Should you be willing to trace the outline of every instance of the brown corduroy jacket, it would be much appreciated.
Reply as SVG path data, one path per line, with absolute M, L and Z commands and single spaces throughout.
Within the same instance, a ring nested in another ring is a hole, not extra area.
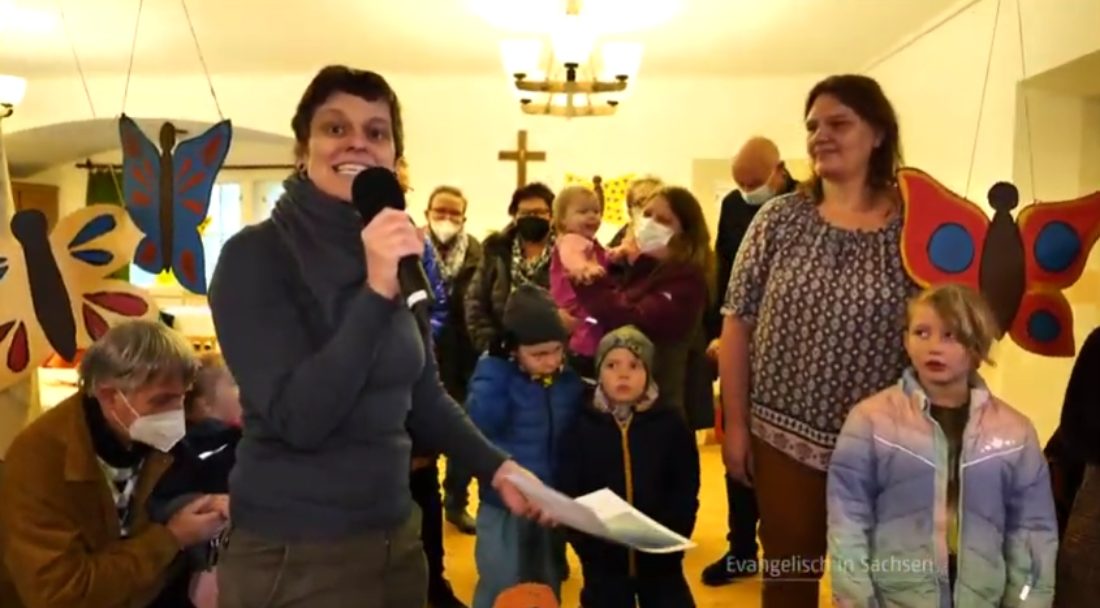
M 120 608 L 146 605 L 158 595 L 181 548 L 165 526 L 148 522 L 146 503 L 154 487 L 171 462 L 171 456 L 154 451 L 144 460 L 134 491 L 131 537 L 121 540 L 119 521 L 106 475 L 99 465 L 83 409 L 82 398 L 78 392 L 41 416 L 16 437 L 6 457 L 4 476 L 0 486 L 0 606 L 35 608 Z M 4 597 L 17 590 L 19 597 Z

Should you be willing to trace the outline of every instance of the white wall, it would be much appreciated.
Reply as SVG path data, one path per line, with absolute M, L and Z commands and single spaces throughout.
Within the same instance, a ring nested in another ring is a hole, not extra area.
M 973 200 L 984 203 L 987 187 L 998 180 L 1019 179 L 1014 173 L 1014 155 L 1017 120 L 1017 83 L 1025 76 L 1021 68 L 1020 40 L 1015 0 L 1002 1 L 984 105 L 981 100 L 997 0 L 982 0 L 869 71 L 883 86 L 899 113 L 907 163 L 923 168 L 957 191 L 964 192 L 980 109 L 982 113 L 973 178 L 966 194 Z M 1095 30 L 1100 21 L 1100 0 L 1019 0 L 1023 19 L 1024 57 L 1029 77 L 1100 49 L 1100 39 Z M 1040 198 L 1053 198 L 1041 190 L 1037 193 Z
M 907 163 L 930 172 L 950 188 L 985 206 L 988 188 L 997 181 L 1008 180 L 1018 184 L 1022 205 L 1034 200 L 1060 200 L 1100 189 L 1100 106 L 1094 100 L 1027 90 L 1027 108 L 1030 118 L 1032 149 L 1028 148 L 1023 96 L 1019 94 L 1022 72 L 1016 0 L 1003 0 L 983 104 L 981 103 L 997 0 L 983 0 L 868 71 L 885 88 L 899 114 Z M 1020 0 L 1027 77 L 1037 75 L 1100 49 L 1095 27 L 1100 23 L 1100 0 Z M 985 373 L 992 389 L 1032 417 L 1043 440 L 1055 429 L 1073 360 L 1041 358 L 1025 352 L 1005 338 L 993 353 L 999 364 Z M 1074 308 L 1077 344 L 1100 322 L 1100 248 L 1095 248 L 1084 278 L 1066 293 Z M 973 173 L 968 182 L 972 152 L 976 150 Z M 1035 183 L 1030 180 L 1032 157 L 1034 161 Z
M 784 149 L 803 155 L 802 101 L 817 77 L 754 79 L 641 78 L 636 91 L 613 117 L 565 119 L 522 115 L 506 77 L 446 77 L 397 74 L 390 76 L 404 108 L 407 150 L 414 189 L 410 202 L 414 215 L 423 210 L 424 198 L 436 184 L 449 183 L 463 187 L 471 202 L 470 228 L 476 235 L 501 226 L 506 221 L 505 205 L 515 185 L 515 164 L 497 161 L 497 151 L 514 149 L 517 129 L 528 129 L 531 149 L 547 151 L 548 161 L 529 165 L 528 177 L 559 186 L 567 172 L 614 177 L 630 172 L 659 174 L 669 181 L 690 186 L 693 158 L 729 158 L 744 139 L 756 134 L 770 135 Z M 223 109 L 237 126 L 290 136 L 289 122 L 301 93 L 312 74 L 215 76 L 215 87 Z M 125 112 L 134 116 L 161 116 L 204 121 L 218 119 L 201 76 L 164 77 L 134 75 Z M 31 79 L 25 100 L 5 129 L 12 132 L 37 126 L 92 117 L 76 78 Z M 123 77 L 91 76 L 88 84 L 99 116 L 116 115 L 121 111 Z

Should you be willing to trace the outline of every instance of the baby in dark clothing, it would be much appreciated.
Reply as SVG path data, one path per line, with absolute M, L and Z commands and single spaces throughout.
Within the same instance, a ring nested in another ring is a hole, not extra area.
M 241 407 L 236 385 L 220 354 L 208 353 L 200 358 L 201 366 L 193 386 L 185 398 L 186 438 L 172 450 L 173 463 L 158 483 L 149 501 L 150 518 L 154 521 L 167 521 L 174 513 L 202 495 L 215 496 L 217 500 L 227 500 L 229 475 L 234 465 L 236 445 L 241 436 Z M 217 606 L 217 591 L 213 563 L 216 558 L 217 542 L 212 542 L 187 550 L 186 580 L 170 586 L 161 596 L 164 607 L 193 605 L 200 608 Z
M 597 349 L 596 365 L 599 381 L 590 407 L 583 411 L 562 440 L 559 489 L 574 498 L 607 487 L 648 516 L 677 533 L 690 538 L 696 518 L 700 480 L 698 453 L 695 437 L 677 411 L 666 405 L 651 374 L 655 345 L 635 327 L 623 327 L 604 336 Z M 643 606 L 693 608 L 694 602 L 682 568 L 682 553 L 656 555 L 641 553 L 573 531 L 570 540 L 582 563 L 584 584 L 581 594 L 582 605 L 604 608 L 634 607 L 636 599 Z

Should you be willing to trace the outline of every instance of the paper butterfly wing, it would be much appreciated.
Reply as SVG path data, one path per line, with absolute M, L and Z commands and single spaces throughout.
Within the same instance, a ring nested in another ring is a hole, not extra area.
M 31 373 L 53 352 L 45 335 L 35 317 L 34 305 L 29 287 L 29 279 L 22 247 L 10 233 L 0 237 L 0 392 L 13 385 Z
M 1075 351 L 1072 310 L 1068 302 L 1060 291 L 1037 289 L 1032 288 L 1025 292 L 1015 317 L 1008 333 L 1014 342 L 1025 350 L 1042 356 L 1061 357 L 1072 357 Z
M 1017 222 L 1025 252 L 1026 291 L 1010 332 L 1014 341 L 1026 350 L 1040 355 L 1069 357 L 1075 354 L 1072 308 L 1061 292 L 1072 285 L 1080 278 L 1092 248 L 1100 237 L 1100 191 L 1074 200 L 1032 204 L 1019 212 Z
M 174 200 L 173 205 L 173 249 L 171 263 L 173 272 L 180 284 L 193 293 L 205 295 L 207 287 L 204 250 L 198 228 L 207 217 L 211 195 L 215 180 L 228 152 L 232 136 L 231 121 L 222 121 L 198 136 L 180 143 L 173 153 Z
M 911 278 L 922 287 L 950 283 L 960 283 L 979 290 L 980 266 L 989 219 L 983 210 L 975 204 L 952 192 L 926 173 L 911 167 L 898 170 L 897 177 L 903 201 L 904 220 L 901 241 L 901 251 L 904 265 Z
M 122 321 L 138 319 L 153 320 L 157 319 L 157 309 L 151 298 L 143 291 L 125 281 L 105 278 L 129 263 L 131 253 L 142 236 L 127 219 L 126 211 L 116 206 L 104 204 L 85 207 L 61 219 L 50 236 L 51 247 L 70 299 L 71 313 L 77 325 L 77 348 L 86 348 L 114 325 Z
M 162 271 L 164 256 L 160 224 L 161 198 L 160 194 L 161 160 L 159 151 L 132 119 L 124 115 L 120 118 L 119 125 L 123 156 L 123 199 L 127 210 L 134 223 L 145 236 L 138 244 L 133 254 L 134 263 L 148 273 L 157 274 Z

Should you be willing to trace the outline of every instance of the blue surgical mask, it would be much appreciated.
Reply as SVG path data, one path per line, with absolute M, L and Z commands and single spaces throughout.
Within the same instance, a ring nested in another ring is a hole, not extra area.
M 759 206 L 776 196 L 774 189 L 770 186 L 766 184 L 750 192 L 743 193 L 743 197 L 747 204 L 754 206 Z

